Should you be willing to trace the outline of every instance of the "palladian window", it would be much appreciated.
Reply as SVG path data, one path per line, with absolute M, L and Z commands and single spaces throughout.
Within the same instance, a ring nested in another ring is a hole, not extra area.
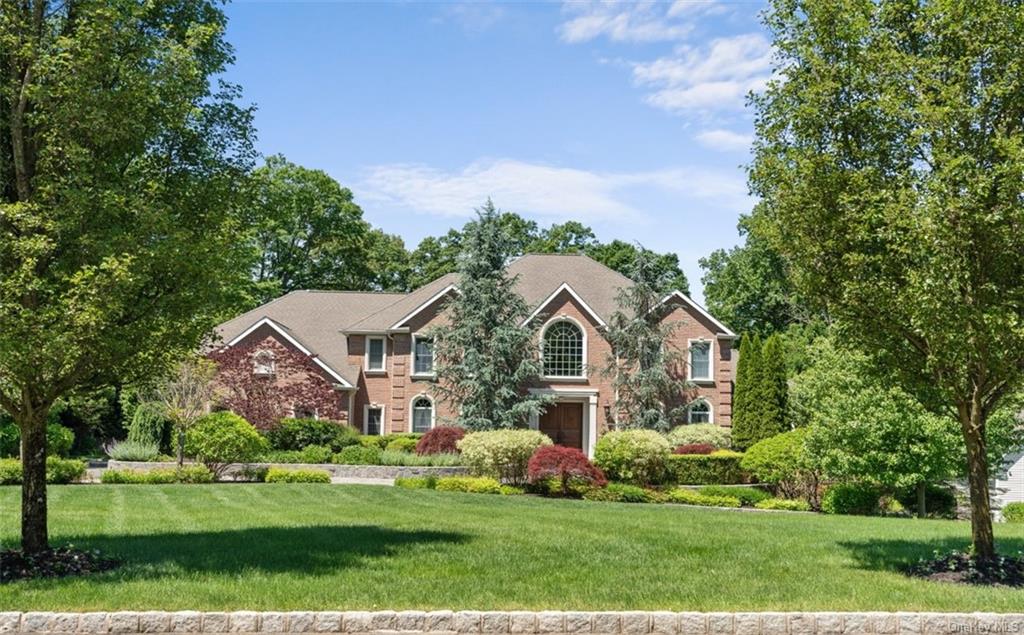
M 424 433 L 430 430 L 432 426 L 434 413 L 433 412 L 433 404 L 429 398 L 421 396 L 416 398 L 412 404 L 412 432 L 417 433 Z
M 691 404 L 687 407 L 688 415 L 688 423 L 694 424 L 701 423 L 711 423 L 711 410 L 709 404 L 701 399 Z
M 584 339 L 582 331 L 579 326 L 568 320 L 560 320 L 549 325 L 544 331 L 542 352 L 544 375 L 548 377 L 582 377 L 584 373 Z

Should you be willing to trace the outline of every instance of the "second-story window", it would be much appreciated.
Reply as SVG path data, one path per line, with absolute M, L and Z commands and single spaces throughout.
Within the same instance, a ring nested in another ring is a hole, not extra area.
M 253 374 L 260 376 L 271 376 L 275 374 L 276 368 L 276 360 L 273 352 L 267 350 L 263 350 L 256 353 L 253 357 Z
M 385 338 L 381 336 L 367 336 L 366 341 L 366 359 L 365 370 L 370 371 L 381 372 L 385 370 L 385 359 L 386 355 L 385 342 Z
M 708 381 L 712 379 L 711 362 L 711 343 L 706 341 L 694 341 L 690 343 L 689 355 L 690 379 Z
M 430 376 L 434 374 L 434 364 L 433 343 L 431 339 L 420 336 L 415 336 L 413 350 L 413 374 Z
M 545 329 L 542 342 L 543 373 L 546 377 L 572 377 L 576 378 L 584 376 L 584 338 L 581 328 L 574 323 L 564 319 L 552 323 Z

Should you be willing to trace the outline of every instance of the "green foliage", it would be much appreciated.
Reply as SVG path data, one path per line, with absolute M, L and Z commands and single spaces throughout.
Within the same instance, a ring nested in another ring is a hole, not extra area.
M 784 350 L 779 335 L 771 335 L 762 343 L 759 336 L 745 336 L 741 343 L 736 382 L 736 394 L 734 403 L 732 436 L 734 446 L 739 449 L 745 449 L 762 440 L 780 433 L 787 428 L 788 392 Z
M 359 442 L 359 433 L 355 428 L 325 419 L 300 418 L 287 418 L 270 428 L 267 435 L 272 447 L 278 450 L 302 450 L 308 446 L 326 446 L 335 451 L 339 451 L 343 448 Z
M 269 468 L 264 479 L 266 483 L 330 483 L 331 480 L 330 473 L 325 470 L 309 469 L 301 469 Z
M 609 431 L 599 439 L 595 447 L 594 462 L 605 474 L 611 480 L 644 485 L 661 483 L 666 478 L 666 462 L 671 448 L 664 436 L 651 430 Z
M 48 454 L 65 458 L 69 453 L 74 442 L 74 435 L 72 431 L 57 423 L 49 423 L 46 427 Z M 21 436 L 20 431 L 16 424 L 9 420 L 0 424 L 0 457 L 18 456 L 20 451 L 20 442 Z
M 691 444 L 709 444 L 718 449 L 727 449 L 731 447 L 731 429 L 714 424 L 687 424 L 672 428 L 667 435 L 667 439 L 672 447 Z
M 386 451 L 401 452 L 414 452 L 417 446 L 418 440 L 413 438 L 397 438 L 388 442 L 387 446 L 385 448 Z
M 219 478 L 230 464 L 252 462 L 269 448 L 266 439 L 249 423 L 234 413 L 225 411 L 212 413 L 201 418 L 186 431 L 185 450 L 188 455 L 203 463 Z
M 711 486 L 705 486 L 698 489 L 698 493 L 708 496 L 730 497 L 738 499 L 743 506 L 754 506 L 759 502 L 772 498 L 770 494 L 762 489 L 754 487 L 733 487 Z
M 446 454 L 418 455 L 409 451 L 385 450 L 379 454 L 380 465 L 403 466 L 457 466 L 462 465 L 463 461 L 459 454 Z
M 485 494 L 503 494 L 501 484 L 498 480 L 488 477 L 451 476 L 436 479 L 435 489 L 439 491 L 459 492 Z
M 811 506 L 807 501 L 776 498 L 770 498 L 765 500 L 755 503 L 754 507 L 757 509 L 791 511 L 811 511 Z
M 129 439 L 122 441 L 114 442 L 108 450 L 108 454 L 111 459 L 122 461 L 155 461 L 161 452 L 158 444 L 153 442 L 140 442 Z
M 687 455 L 668 455 L 666 464 L 669 482 L 687 485 L 706 485 L 735 484 L 749 482 L 749 477 L 741 466 L 743 454 L 726 450 L 721 450 L 708 455 L 691 454 Z
M 427 476 L 425 477 L 400 477 L 395 479 L 393 486 L 406 489 L 436 489 L 437 478 L 433 476 Z
M 389 445 L 396 441 L 403 446 L 407 440 L 413 441 L 413 447 L 415 447 L 415 443 L 424 435 L 420 433 L 392 433 L 383 435 L 360 435 L 357 439 L 358 443 L 363 446 L 383 450 L 387 449 Z
M 592 501 L 611 502 L 642 503 L 654 502 L 654 497 L 651 491 L 635 485 L 620 483 L 611 483 L 603 488 L 590 488 L 584 491 L 583 496 L 584 500 Z
M 127 436 L 128 441 L 140 444 L 159 445 L 164 437 L 165 431 L 169 423 L 159 410 L 154 404 L 144 402 L 137 405 L 133 408 Z
M 551 439 L 547 435 L 535 430 L 516 429 L 518 430 L 499 430 L 469 433 L 458 444 L 462 461 L 474 474 L 492 477 L 509 484 L 520 485 L 527 482 L 529 460 L 538 447 L 552 444 Z
M 957 503 L 955 492 L 950 487 L 928 484 L 925 490 L 925 498 L 926 516 L 934 518 L 956 519 Z M 894 499 L 905 509 L 916 510 L 918 503 L 917 487 L 906 487 L 895 490 Z
M 877 486 L 869 483 L 849 482 L 851 483 L 839 483 L 829 486 L 826 490 L 821 501 L 821 510 L 828 514 L 867 515 L 877 515 L 880 511 L 880 504 L 881 492 Z
M 66 484 L 79 480 L 84 476 L 86 468 L 84 461 L 54 457 L 47 457 L 46 466 L 46 483 L 51 484 Z M 10 485 L 21 484 L 23 475 L 21 461 L 17 459 L 0 459 L 0 485 Z
M 361 445 L 353 445 L 344 448 L 332 457 L 332 462 L 337 464 L 360 465 L 380 465 L 382 452 L 376 444 L 372 447 Z
M 757 424 L 755 408 L 752 400 L 756 395 L 755 384 L 760 363 L 761 341 L 759 336 L 747 334 L 742 337 L 739 350 L 739 359 L 737 364 L 733 396 L 732 411 L 732 426 L 731 435 L 733 445 L 740 449 L 745 449 L 757 441 L 754 437 Z
M 719 494 L 708 494 L 684 488 L 675 488 L 667 492 L 668 502 L 680 504 L 703 506 L 735 508 L 740 507 L 742 502 L 740 498 L 735 496 Z
M 259 457 L 259 461 L 271 463 L 306 463 L 311 464 L 332 462 L 332 458 L 334 454 L 329 447 L 318 445 L 310 445 L 300 450 L 272 450 L 264 453 Z
M 522 427 L 533 416 L 538 416 L 549 399 L 523 391 L 523 386 L 535 381 L 541 372 L 535 328 L 522 328 L 522 323 L 529 315 L 529 307 L 515 289 L 516 280 L 508 276 L 505 268 L 511 252 L 510 238 L 501 226 L 499 213 L 489 199 L 479 211 L 476 224 L 467 232 L 458 264 L 458 293 L 451 296 L 445 304 L 446 323 L 433 329 L 435 366 L 438 381 L 434 386 L 441 400 L 447 402 L 458 415 L 456 423 L 470 431 Z
M 104 470 L 101 474 L 101 482 L 105 484 L 172 484 L 176 483 L 193 484 L 212 483 L 215 479 L 214 473 L 204 466 L 200 465 L 188 465 L 180 468 L 157 468 L 149 470 Z
M 1001 511 L 1003 519 L 1009 523 L 1024 523 L 1024 502 L 1011 502 L 1004 506 Z
M 660 278 L 665 274 L 656 265 L 651 255 L 641 249 L 631 265 L 631 278 L 636 284 L 618 289 L 615 309 L 603 334 L 610 345 L 603 372 L 612 382 L 618 399 L 614 409 L 616 427 L 666 431 L 684 419 L 684 407 L 686 382 L 680 378 L 678 370 L 684 362 L 683 355 L 671 343 L 681 323 L 664 320 L 672 308 L 671 304 L 662 302 L 666 281 Z
M 740 461 L 741 468 L 749 472 L 760 482 L 772 485 L 788 498 L 807 497 L 813 506 L 817 499 L 817 486 L 820 480 L 820 473 L 813 459 L 808 453 L 806 447 L 808 428 L 799 428 L 761 441 L 751 446 Z

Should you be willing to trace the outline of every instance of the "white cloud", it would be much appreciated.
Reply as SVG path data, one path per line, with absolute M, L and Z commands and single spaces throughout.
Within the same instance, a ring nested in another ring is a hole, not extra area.
M 707 148 L 722 151 L 748 151 L 753 141 L 753 136 L 748 134 L 743 134 L 725 129 L 713 129 L 702 131 L 695 135 L 696 140 Z
M 481 33 L 506 17 L 506 9 L 500 5 L 475 2 L 457 2 L 442 5 L 441 14 L 444 19 L 449 19 L 459 24 L 467 31 L 475 33 Z
M 608 0 L 592 2 L 565 2 L 564 11 L 572 16 L 558 27 L 563 41 L 574 43 L 584 42 L 603 36 L 617 42 L 648 42 L 678 40 L 686 37 L 694 29 L 690 19 L 678 19 L 676 15 L 669 15 L 665 3 L 641 2 L 625 2 Z
M 396 164 L 376 166 L 368 169 L 360 190 L 367 199 L 420 212 L 445 216 L 468 216 L 490 196 L 501 209 L 558 220 L 576 219 L 584 222 L 645 220 L 646 214 L 629 201 L 629 190 L 637 188 L 643 191 L 657 189 L 723 207 L 743 209 L 749 206 L 743 175 L 737 171 L 719 172 L 702 168 L 676 168 L 634 173 L 605 173 L 530 163 L 509 159 L 477 161 L 460 170 L 444 170 L 422 165 Z

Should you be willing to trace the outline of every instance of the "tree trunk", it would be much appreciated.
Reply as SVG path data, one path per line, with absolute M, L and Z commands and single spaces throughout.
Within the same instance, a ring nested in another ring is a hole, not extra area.
M 916 487 L 917 503 L 917 514 L 919 518 L 925 518 L 927 514 L 926 503 L 926 483 L 922 481 L 918 483 Z
M 46 473 L 47 442 L 46 431 L 46 409 L 42 409 L 26 417 L 17 419 L 20 430 L 23 473 L 22 496 L 22 550 L 28 554 L 38 553 L 48 549 Z
M 177 431 L 177 460 L 179 469 L 183 468 L 185 440 L 185 432 L 184 427 L 178 426 Z
M 989 494 L 989 478 L 986 454 L 985 421 L 979 408 L 973 407 L 968 417 L 961 417 L 961 423 L 966 444 L 968 477 L 971 507 L 972 541 L 975 557 L 979 560 L 990 560 L 996 557 Z

